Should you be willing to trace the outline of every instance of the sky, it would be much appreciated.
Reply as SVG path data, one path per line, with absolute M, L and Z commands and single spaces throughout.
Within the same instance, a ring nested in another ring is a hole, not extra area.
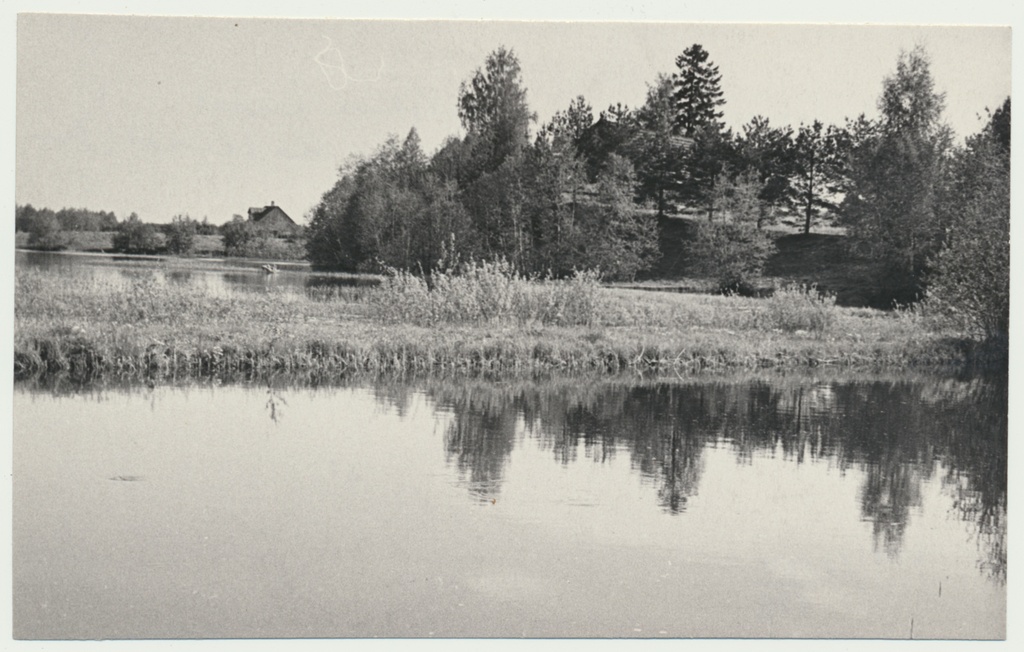
M 17 21 L 15 202 L 58 209 L 67 206 L 114 211 L 120 219 L 135 211 L 146 221 L 166 222 L 179 213 L 220 224 L 251 207 L 275 202 L 299 222 L 336 180 L 339 166 L 354 156 L 370 155 L 391 134 L 402 137 L 415 126 L 428 153 L 461 130 L 456 109 L 459 88 L 500 44 L 513 49 L 519 58 L 528 101 L 542 124 L 581 93 L 597 112 L 618 101 L 636 107 L 658 74 L 675 71 L 674 58 L 692 43 L 701 43 L 721 70 L 726 122 L 736 129 L 759 113 L 779 125 L 819 120 L 838 123 L 862 113 L 874 116 L 883 78 L 894 71 L 899 51 L 921 44 L 930 54 L 937 89 L 946 93 L 946 120 L 961 137 L 979 130 L 985 107 L 996 108 L 1010 92 L 1010 29 L 1005 27 L 943 27 L 587 22 L 341 20 L 22 14 Z

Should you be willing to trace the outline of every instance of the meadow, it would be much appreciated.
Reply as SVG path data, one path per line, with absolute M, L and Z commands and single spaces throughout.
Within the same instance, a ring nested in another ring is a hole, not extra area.
M 977 346 L 938 316 L 921 309 L 888 311 L 837 306 L 834 297 L 811 286 L 782 286 L 768 299 L 602 287 L 594 274 L 581 273 L 570 279 L 525 278 L 501 263 L 474 265 L 460 275 L 435 274 L 429 282 L 409 274 L 393 271 L 378 288 L 341 287 L 214 294 L 201 287 L 166 282 L 161 272 L 147 272 L 117 282 L 56 275 L 33 269 L 16 269 L 14 358 L 16 375 L 23 377 L 46 371 L 93 375 L 109 373 L 169 377 L 243 373 L 299 372 L 330 376 L 358 373 L 447 375 L 485 373 L 516 375 L 550 371 L 667 373 L 832 366 L 839 368 L 916 368 L 959 367 L 976 361 Z

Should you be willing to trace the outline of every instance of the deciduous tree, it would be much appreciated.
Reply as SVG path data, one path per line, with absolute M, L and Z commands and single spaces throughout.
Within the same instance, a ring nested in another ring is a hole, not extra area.
M 519 61 L 514 52 L 502 46 L 487 56 L 483 69 L 478 69 L 470 80 L 461 84 L 458 101 L 458 114 L 471 147 L 477 170 L 481 173 L 494 171 L 508 158 L 516 155 L 528 145 L 530 124 L 536 117 L 529 109 L 526 99 L 527 89 L 523 86 Z
M 869 253 L 887 264 L 893 299 L 905 302 L 919 297 L 928 262 L 941 243 L 944 226 L 937 217 L 937 201 L 945 173 L 951 142 L 950 130 L 940 121 L 945 95 L 935 90 L 927 55 L 921 46 L 901 53 L 895 73 L 885 79 L 878 105 L 881 114 L 876 135 L 868 138 L 854 150 L 851 160 L 849 189 L 842 206 L 842 218 L 851 233 Z
M 307 258 L 316 269 L 339 270 L 352 271 L 356 270 L 360 261 L 355 252 L 352 239 L 353 231 L 348 223 L 348 204 L 357 187 L 353 171 L 343 166 L 339 173 L 339 178 L 331 189 L 322 196 L 320 201 L 310 212 L 306 248 Z
M 239 215 L 234 215 L 231 221 L 221 226 L 221 232 L 226 256 L 245 256 L 254 257 L 262 255 L 268 248 L 268 236 L 262 231 L 255 228 L 251 222 Z
M 194 250 L 196 237 L 198 230 L 198 223 L 194 220 L 187 216 L 176 215 L 168 226 L 166 232 L 166 248 L 169 253 L 180 255 L 185 255 L 190 254 Z
M 1009 228 L 1010 222 L 1010 102 L 1009 97 L 994 114 L 982 132 L 968 139 L 965 148 L 957 153 L 951 166 L 951 182 L 941 198 L 940 210 L 947 225 L 942 248 L 934 260 L 928 295 L 944 314 L 956 317 L 969 329 L 987 338 L 1003 339 L 1008 336 L 1010 288 L 1009 276 L 1010 266 Z
M 119 224 L 118 229 L 112 239 L 112 245 L 115 250 L 125 253 L 148 254 L 155 253 L 163 247 L 163 240 L 155 225 L 143 222 L 134 211 L 126 220 Z
M 53 212 L 44 209 L 32 215 L 28 220 L 29 244 L 40 249 L 49 250 L 58 250 L 67 246 L 67 237 L 59 220 Z

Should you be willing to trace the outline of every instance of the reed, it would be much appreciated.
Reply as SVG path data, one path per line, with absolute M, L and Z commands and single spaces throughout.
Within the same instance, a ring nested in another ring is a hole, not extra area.
M 595 272 L 578 272 L 566 279 L 529 277 L 520 273 L 507 261 L 470 262 L 457 272 L 435 271 L 428 280 L 405 271 L 391 269 L 379 289 L 373 296 L 374 316 L 386 323 L 418 323 L 435 324 L 455 323 L 575 325 L 590 325 L 596 320 L 599 309 L 599 275 Z
M 801 331 L 809 332 L 819 337 L 832 328 L 836 321 L 836 297 L 834 293 L 820 293 L 815 285 L 801 285 L 791 284 L 776 287 L 774 293 L 762 302 L 755 315 L 755 322 L 761 329 L 776 329 L 793 333 Z
M 302 291 L 235 292 L 219 295 L 188 284 L 169 283 L 158 273 L 128 275 L 116 283 L 28 270 L 15 271 L 15 372 L 20 376 L 38 373 L 123 373 L 165 377 L 206 376 L 221 374 L 314 373 L 331 378 L 353 373 L 438 375 L 467 374 L 526 375 L 550 371 L 612 373 L 631 372 L 686 373 L 782 367 L 905 368 L 966 364 L 974 346 L 953 330 L 892 312 L 830 306 L 827 325 L 815 331 L 778 325 L 803 323 L 766 299 L 666 293 L 602 288 L 587 274 L 561 281 L 517 277 L 500 268 L 480 268 L 474 277 L 434 277 L 432 287 L 417 277 L 394 274 L 379 288 Z

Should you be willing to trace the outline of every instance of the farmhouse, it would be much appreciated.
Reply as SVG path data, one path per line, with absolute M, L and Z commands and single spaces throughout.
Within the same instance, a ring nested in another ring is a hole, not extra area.
M 248 209 L 248 221 L 257 228 L 278 237 L 296 236 L 302 229 L 297 223 L 272 201 L 269 206 L 261 207 L 252 207 Z

